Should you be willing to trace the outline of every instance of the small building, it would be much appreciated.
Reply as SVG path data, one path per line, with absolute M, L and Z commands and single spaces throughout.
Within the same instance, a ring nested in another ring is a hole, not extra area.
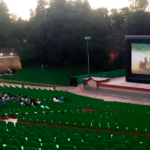
M 98 88 L 100 85 L 100 84 L 104 83 L 109 82 L 110 78 L 105 78 L 93 77 L 89 77 L 91 78 L 86 78 L 82 79 L 84 80 L 85 89 L 93 89 L 93 90 Z

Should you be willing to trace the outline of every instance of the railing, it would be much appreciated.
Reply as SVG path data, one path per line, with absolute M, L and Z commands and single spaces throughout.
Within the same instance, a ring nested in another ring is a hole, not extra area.
M 94 77 L 98 77 L 102 78 L 100 77 L 105 78 L 113 78 L 118 77 L 125 76 L 125 69 L 119 69 L 121 70 L 116 70 L 107 72 L 103 72 L 92 74 L 78 75 L 80 76 L 73 76 L 73 78 L 77 78 L 77 84 L 80 84 L 84 83 L 83 80 L 84 78 L 88 78 L 93 76 Z

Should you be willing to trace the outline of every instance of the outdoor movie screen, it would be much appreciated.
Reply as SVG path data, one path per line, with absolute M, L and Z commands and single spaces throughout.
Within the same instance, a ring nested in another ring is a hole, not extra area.
M 131 43 L 131 74 L 137 74 L 150 75 L 150 43 Z

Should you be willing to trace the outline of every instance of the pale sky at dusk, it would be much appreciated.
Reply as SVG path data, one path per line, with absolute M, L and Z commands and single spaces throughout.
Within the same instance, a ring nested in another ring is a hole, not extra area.
M 34 11 L 35 9 L 37 4 L 37 0 L 3 0 L 7 5 L 10 11 L 10 13 L 13 13 L 20 17 L 21 16 L 24 20 L 29 19 L 30 15 L 30 12 L 29 11 L 31 7 Z M 89 2 L 92 8 L 96 8 L 105 7 L 109 9 L 114 8 L 120 8 L 124 7 L 129 6 L 129 4 L 128 0 L 89 0 Z

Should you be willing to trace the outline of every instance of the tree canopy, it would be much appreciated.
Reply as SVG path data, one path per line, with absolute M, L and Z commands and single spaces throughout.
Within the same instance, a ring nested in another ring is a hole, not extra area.
M 83 37 L 90 36 L 93 38 L 89 42 L 89 46 L 90 60 L 91 68 L 99 71 L 107 64 L 106 70 L 120 69 L 124 67 L 124 37 L 126 34 L 131 35 L 131 34 L 138 35 L 146 35 L 150 34 L 150 21 L 149 2 L 146 0 L 130 0 L 130 6 L 118 9 L 109 10 L 106 8 L 102 8 L 92 9 L 88 1 L 89 0 L 68 0 L 48 0 L 50 1 L 42 0 L 37 0 L 37 6 L 35 10 L 30 9 L 30 20 L 23 20 L 22 18 L 18 18 L 15 14 L 10 14 L 8 9 L 6 5 L 2 0 L 0 3 L 0 47 L 14 47 L 22 59 L 24 64 L 27 65 L 32 64 L 33 62 L 49 64 L 51 66 L 64 66 L 65 64 L 85 66 L 87 66 L 87 44 Z M 113 61 L 109 61 L 111 54 L 117 54 Z M 26 39 L 27 43 L 24 43 L 24 39 Z
M 6 5 L 2 0 L 0 3 L 0 46 L 7 40 L 8 40 L 11 34 L 11 20 L 9 15 L 9 11 Z

